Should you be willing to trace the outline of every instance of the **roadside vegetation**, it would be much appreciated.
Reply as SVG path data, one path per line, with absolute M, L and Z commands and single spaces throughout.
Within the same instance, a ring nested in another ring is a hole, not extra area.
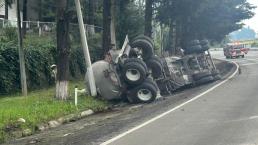
M 13 132 L 17 131 L 21 131 L 29 128 L 32 132 L 36 131 L 36 126 L 42 123 L 46 123 L 53 119 L 58 119 L 58 118 L 69 114 L 74 113 L 88 109 L 91 109 L 95 111 L 101 111 L 107 107 L 108 103 L 104 101 L 98 100 L 86 95 L 80 95 L 78 99 L 78 104 L 77 108 L 74 104 L 74 91 L 75 85 L 82 89 L 84 86 L 84 81 L 78 81 L 69 83 L 69 99 L 65 101 L 59 101 L 54 98 L 55 94 L 55 88 L 53 87 L 48 88 L 30 92 L 27 97 L 23 97 L 19 94 L 0 96 L 0 128 L 2 128 L 0 131 L 0 143 L 7 139 L 11 137 L 15 137 Z M 17 119 L 22 118 L 25 120 L 25 123 L 19 123 Z

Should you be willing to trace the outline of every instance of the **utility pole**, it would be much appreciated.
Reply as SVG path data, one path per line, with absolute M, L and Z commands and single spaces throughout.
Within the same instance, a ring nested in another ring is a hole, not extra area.
M 19 55 L 20 70 L 21 84 L 22 92 L 23 96 L 27 96 L 27 83 L 26 79 L 25 62 L 24 53 L 23 44 L 21 28 L 21 24 L 20 7 L 20 1 L 18 0 L 16 0 L 17 12 L 17 21 L 18 35 L 18 39 Z
M 81 9 L 80 0 L 75 0 L 76 10 L 77 10 L 77 14 L 79 25 L 80 32 L 82 45 L 84 54 L 85 61 L 87 66 L 87 76 L 89 81 L 90 89 L 91 96 L 96 96 L 97 94 L 95 82 L 95 79 L 93 73 L 91 62 L 90 55 L 87 42 L 87 38 L 85 32 L 86 32 L 85 29 L 82 14 Z

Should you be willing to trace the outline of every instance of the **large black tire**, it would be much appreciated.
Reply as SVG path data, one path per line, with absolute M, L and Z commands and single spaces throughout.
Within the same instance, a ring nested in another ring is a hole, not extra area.
M 128 100 L 132 103 L 150 103 L 154 101 L 156 99 L 158 90 L 157 86 L 154 81 L 150 80 L 151 79 L 146 79 L 142 84 L 132 89 L 127 92 L 127 96 Z
M 140 35 L 136 37 L 132 40 L 135 41 L 140 39 L 145 40 L 146 40 L 150 43 L 151 43 L 153 48 L 154 48 L 154 44 L 153 40 L 149 37 L 144 35 Z
M 202 78 L 194 83 L 197 85 L 199 85 L 208 83 L 214 81 L 214 78 L 212 76 L 209 76 Z
M 192 76 L 195 81 L 197 81 L 203 78 L 207 77 L 212 76 L 212 73 L 208 71 L 204 72 L 201 72 L 197 74 L 193 74 L 193 76 Z
M 163 67 L 162 62 L 158 57 L 154 56 L 152 57 L 146 61 L 147 66 L 151 71 L 152 77 L 155 79 L 160 78 L 163 74 Z
M 140 64 L 145 68 L 146 72 L 148 72 L 148 68 L 146 64 L 142 59 L 138 58 L 128 58 L 130 59 L 126 59 L 124 62 L 124 64 L 127 63 L 131 62 L 135 62 Z
M 126 60 L 122 68 L 122 72 L 121 76 L 125 82 L 128 86 L 133 86 L 141 84 L 146 78 L 147 77 L 146 64 L 145 66 L 137 60 L 137 61 L 130 60 L 130 61 L 128 60 L 127 62 Z
M 150 42 L 146 40 L 142 39 L 138 39 L 134 41 L 133 41 L 130 46 L 131 46 L 132 50 L 129 55 L 131 58 L 131 56 L 135 56 L 135 53 L 134 48 L 137 48 L 142 50 L 142 55 L 141 57 L 145 60 L 147 60 L 154 55 L 154 48 Z

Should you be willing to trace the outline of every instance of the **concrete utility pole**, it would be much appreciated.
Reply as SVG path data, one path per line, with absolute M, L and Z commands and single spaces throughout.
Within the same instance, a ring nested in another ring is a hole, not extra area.
M 27 96 L 27 83 L 26 79 L 25 62 L 24 53 L 23 44 L 21 28 L 21 23 L 20 8 L 20 4 L 19 0 L 16 0 L 17 12 L 17 21 L 18 35 L 18 39 L 19 55 L 20 71 L 21 82 L 22 92 L 23 96 Z
M 85 62 L 86 60 L 87 70 L 87 76 L 89 81 L 90 89 L 91 96 L 96 96 L 97 94 L 95 82 L 95 79 L 93 73 L 91 62 L 90 55 L 87 42 L 87 38 L 85 32 L 84 21 L 83 23 L 82 13 L 81 9 L 80 0 L 75 0 L 76 10 L 77 10 L 77 14 L 79 25 L 80 32 L 82 45 L 84 54 Z

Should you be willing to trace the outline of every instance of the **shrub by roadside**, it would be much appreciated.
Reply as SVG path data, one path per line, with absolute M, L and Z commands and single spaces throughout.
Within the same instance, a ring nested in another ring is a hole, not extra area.
M 53 64 L 56 64 L 56 47 L 54 43 L 50 38 L 27 36 L 24 43 L 25 55 L 25 60 L 28 86 L 29 90 L 33 90 L 50 86 L 54 84 L 54 79 L 51 75 L 51 70 L 50 66 Z M 15 41 L 0 40 L 0 94 L 8 94 L 13 93 L 18 91 L 20 87 L 20 80 L 19 65 L 18 50 L 17 45 Z M 85 66 L 84 58 L 82 50 L 79 45 L 78 45 L 71 48 L 70 57 L 69 67 L 70 73 L 70 79 L 76 79 L 84 77 L 85 71 L 86 71 Z M 98 55 L 98 48 L 92 52 L 93 56 Z M 95 37 L 91 39 L 96 44 L 99 38 L 95 38 Z M 96 56 L 91 58 L 96 61 L 97 60 Z

